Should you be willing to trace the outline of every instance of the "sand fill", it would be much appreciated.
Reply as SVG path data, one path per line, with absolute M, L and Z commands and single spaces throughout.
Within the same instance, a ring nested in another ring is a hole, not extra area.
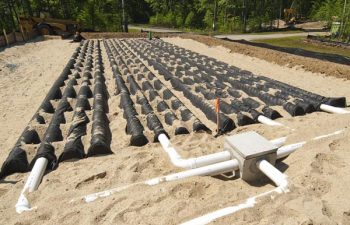
M 13 174 L 0 182 L 0 224 L 178 224 L 218 209 L 242 203 L 249 197 L 273 189 L 274 185 L 267 179 L 251 185 L 239 179 L 228 179 L 221 177 L 195 177 L 153 186 L 137 185 L 108 197 L 87 203 L 79 199 L 71 203 L 71 200 L 87 194 L 146 180 L 155 177 L 181 171 L 172 165 L 158 143 L 150 143 L 143 147 L 128 147 L 129 138 L 125 133 L 125 122 L 119 104 L 119 96 L 115 95 L 114 81 L 105 50 L 101 44 L 105 69 L 106 83 L 110 95 L 109 102 L 109 110 L 110 127 L 112 134 L 112 155 L 87 158 L 82 160 L 61 163 L 57 169 L 45 175 L 38 191 L 28 195 L 32 205 L 38 207 L 32 211 L 17 215 L 14 207 L 28 174 Z M 300 117 L 288 117 L 277 120 L 289 127 L 278 128 L 257 124 L 237 128 L 227 135 L 249 131 L 255 131 L 269 139 L 288 136 L 287 144 L 311 139 L 316 136 L 344 129 L 344 133 L 317 141 L 311 141 L 276 166 L 289 177 L 292 188 L 290 193 L 279 196 L 273 200 L 265 199 L 254 207 L 215 221 L 215 224 L 350 224 L 350 206 L 348 190 L 350 183 L 350 157 L 348 150 L 350 143 L 350 115 L 335 115 L 319 112 Z M 2 86 L 1 105 L 2 123 L 0 161 L 3 162 L 16 140 L 39 105 L 53 82 L 59 74 L 77 45 L 58 40 L 42 41 L 8 49 L 0 53 L 2 74 L 0 81 Z M 284 67 L 246 56 L 230 53 L 222 47 L 212 48 L 189 40 L 177 39 L 166 39 L 168 41 L 250 71 L 263 75 L 324 95 L 350 97 L 349 83 L 339 79 L 322 76 L 294 68 Z M 172 142 L 184 158 L 204 155 L 222 150 L 225 136 L 214 138 L 211 134 L 199 133 L 172 137 Z M 8 64 L 21 64 L 17 69 L 10 71 Z

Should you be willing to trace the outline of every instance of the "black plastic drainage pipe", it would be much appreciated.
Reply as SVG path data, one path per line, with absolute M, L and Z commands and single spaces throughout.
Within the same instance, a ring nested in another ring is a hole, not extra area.
M 63 141 L 62 132 L 59 125 L 66 122 L 64 112 L 71 111 L 73 110 L 70 104 L 67 99 L 67 98 L 71 97 L 75 97 L 76 95 L 74 87 L 77 83 L 77 82 L 74 76 L 70 78 L 70 79 L 66 85 L 61 99 L 53 115 L 50 123 L 44 135 L 43 141 L 41 143 L 38 149 L 36 154 L 29 165 L 30 169 L 34 166 L 35 162 L 38 158 L 45 157 L 48 161 L 47 168 L 54 169 L 57 165 L 57 158 L 55 154 L 55 149 L 51 142 Z M 74 69 L 77 70 L 77 65 Z M 91 44 L 88 41 L 87 44 Z M 85 55 L 85 52 L 82 53 Z M 86 50 L 87 46 L 85 49 Z
M 116 94 L 120 94 L 120 106 L 124 111 L 123 115 L 127 122 L 126 131 L 127 134 L 131 135 L 130 142 L 130 146 L 143 146 L 149 142 L 143 132 L 144 129 L 141 123 L 137 117 L 137 113 L 134 107 L 133 101 L 130 97 L 130 94 L 120 73 L 116 62 L 113 57 L 111 50 L 107 42 L 105 40 L 104 43 L 110 63 L 115 81 L 116 89 Z
M 227 82 L 229 83 L 235 88 L 243 91 L 250 95 L 255 96 L 262 100 L 264 102 L 269 105 L 282 105 L 286 111 L 292 115 L 293 116 L 303 115 L 306 113 L 305 112 L 302 107 L 299 106 L 286 101 L 285 100 L 278 97 L 272 95 L 266 92 L 263 92 L 247 84 L 246 82 L 250 82 L 249 80 L 241 79 L 243 80 L 236 79 L 238 78 L 235 79 L 231 76 L 221 76 L 214 70 L 210 68 L 206 67 L 199 63 L 195 62 L 189 61 L 189 64 L 197 67 L 203 71 L 204 71 L 212 76 L 216 74 L 217 75 L 216 77 L 217 81 L 222 82 Z M 184 56 L 178 55 L 179 57 L 183 57 Z M 159 49 L 161 51 L 165 51 L 160 49 Z M 268 111 L 271 112 L 271 110 Z
M 305 112 L 314 110 L 310 107 L 310 103 L 316 110 L 320 111 L 320 105 L 325 104 L 337 107 L 346 107 L 346 101 L 345 97 L 328 98 L 290 85 L 273 79 L 262 76 L 256 76 L 251 73 L 244 72 L 238 68 L 230 66 L 209 57 L 203 56 L 205 62 L 206 61 L 211 60 L 215 62 L 214 64 L 215 66 L 219 65 L 223 70 L 227 70 L 228 74 L 227 75 L 234 76 L 247 79 L 247 78 L 252 79 L 257 82 L 265 81 L 264 87 L 271 87 L 276 88 L 284 92 L 284 95 L 288 94 L 294 98 L 298 98 L 301 100 L 296 101 L 296 104 L 302 107 Z M 184 53 L 182 55 L 191 52 L 187 50 L 161 41 L 156 42 L 147 42 L 150 44 L 155 44 L 160 47 L 165 46 L 172 48 L 171 52 L 179 54 L 174 50 L 176 49 Z M 191 54 L 197 57 L 201 56 L 196 53 Z M 193 57 L 188 57 L 194 61 Z
M 185 97 L 189 99 L 193 105 L 200 109 L 205 115 L 208 119 L 215 123 L 217 122 L 217 118 L 216 113 L 213 107 L 207 103 L 200 97 L 194 94 L 177 78 L 172 75 L 168 70 L 164 68 L 164 66 L 154 60 L 148 59 L 148 63 L 156 70 L 158 71 L 160 75 L 164 76 L 165 79 L 170 81 L 175 90 L 181 91 L 183 92 Z M 222 114 L 220 116 L 220 124 L 219 133 L 223 133 L 228 132 L 232 130 L 236 127 L 232 119 L 228 118 L 226 115 Z M 141 57 L 146 58 L 139 50 L 135 49 L 134 49 Z
M 26 127 L 16 142 L 15 146 L 10 152 L 8 156 L 2 165 L 0 175 L 0 179 L 4 179 L 3 178 L 14 173 L 19 173 L 28 172 L 30 169 L 26 151 L 22 148 L 24 144 L 37 144 L 41 143 L 40 137 L 37 132 L 28 125 Z M 35 113 L 28 124 L 32 121 L 34 121 L 40 124 L 45 124 L 46 122 L 44 118 L 40 114 L 41 111 L 48 113 L 53 113 L 54 111 L 53 107 L 50 102 L 52 100 L 58 99 L 62 97 L 62 94 L 60 88 L 65 85 L 64 81 L 68 79 L 68 75 L 71 74 L 71 68 L 73 70 L 76 59 L 78 56 L 79 52 L 85 51 L 83 47 L 88 44 L 85 42 L 78 47 L 76 49 L 69 60 L 67 64 L 57 79 L 51 87 L 48 93 Z
M 73 86 L 76 82 L 75 78 L 71 78 L 66 87 L 63 94 L 62 98 L 59 102 L 54 114 L 48 127 L 44 135 L 44 137 L 38 149 L 36 154 L 32 160 L 30 164 L 31 169 L 34 165 L 36 160 L 42 157 L 47 158 L 48 162 L 47 168 L 52 169 L 56 167 L 57 163 L 57 159 L 55 153 L 54 154 L 55 149 L 51 142 L 63 141 L 62 132 L 60 128 L 60 124 L 65 122 L 64 112 L 71 111 L 73 110 L 70 104 L 67 99 L 72 92 Z
M 153 131 L 154 135 L 153 141 L 155 142 L 158 141 L 158 136 L 163 133 L 164 134 L 168 135 L 163 126 L 154 112 L 153 109 L 146 98 L 145 98 L 142 93 L 142 96 L 138 96 L 137 103 L 141 105 L 142 113 L 147 116 L 146 117 L 146 123 L 148 128 Z M 130 92 L 138 90 L 141 91 L 141 89 L 134 79 L 131 75 L 128 76 L 129 83 L 131 80 L 130 87 Z M 121 65 L 125 65 L 125 70 L 123 71 L 127 74 L 130 74 L 129 70 L 123 60 L 121 58 Z M 133 93 L 136 94 L 136 92 Z
M 225 115 L 229 112 L 237 114 L 238 125 L 242 126 L 250 124 L 257 122 L 258 115 L 264 115 L 271 119 L 275 119 L 281 117 L 281 116 L 277 111 L 270 109 L 267 105 L 264 109 L 262 113 L 257 112 L 254 108 L 250 101 L 246 101 L 244 104 L 248 106 L 243 109 L 240 107 L 236 107 L 233 104 L 233 109 L 229 109 L 228 105 L 224 101 L 222 105 Z M 194 78 L 197 83 L 201 82 L 202 83 L 204 82 L 208 89 L 213 89 L 212 81 L 216 87 L 222 89 L 228 88 L 226 93 L 235 98 L 240 98 L 241 94 L 237 91 L 229 87 L 220 80 L 218 75 L 215 79 L 207 74 L 216 74 L 218 73 L 214 70 L 209 69 L 200 65 L 200 67 L 207 73 L 201 73 L 197 70 L 198 75 L 193 72 L 189 71 L 182 67 L 176 67 L 176 74 L 180 75 L 179 71 L 184 71 L 185 73 L 190 75 Z M 200 92 L 207 100 L 212 100 L 216 97 L 214 93 L 209 92 L 205 89 L 197 86 L 196 88 L 196 92 Z M 250 113 L 252 118 L 250 118 L 239 111 L 244 111 Z M 190 60 L 188 65 L 197 66 L 198 63 L 193 63 Z M 183 58 L 182 54 L 177 56 L 180 58 Z M 165 53 L 164 50 L 161 50 L 163 54 L 163 57 Z M 170 76 L 167 76 L 166 79 L 170 79 Z M 253 108 L 248 110 L 247 107 Z M 183 77 L 183 75 L 180 76 Z
M 102 59 L 100 49 L 100 42 L 98 41 L 96 45 L 97 49 L 97 53 L 94 68 L 95 69 L 94 74 L 94 97 L 92 126 L 90 146 L 87 152 L 88 157 L 96 155 L 105 154 L 109 154 L 113 153 L 110 148 L 111 142 L 111 132 L 109 126 L 109 121 L 106 113 L 108 113 L 108 93 L 105 84 L 105 79 L 103 74 L 103 70 Z
M 148 72 L 148 79 L 151 80 L 155 79 L 154 84 L 155 89 L 160 90 L 161 90 L 163 86 L 165 90 L 164 90 L 162 94 L 162 98 L 165 100 L 170 100 L 168 99 L 174 98 L 171 102 L 171 106 L 172 110 L 180 110 L 181 120 L 186 122 L 187 121 L 191 120 L 193 122 L 192 127 L 192 131 L 197 132 L 209 132 L 210 130 L 191 112 L 182 102 L 178 100 L 176 96 L 174 96 L 172 92 L 164 86 L 160 80 L 156 79 L 156 78 L 153 73 L 152 74 L 146 66 L 144 66 L 143 72 L 149 71 Z M 142 83 L 142 87 L 143 91 L 145 89 L 149 90 L 149 98 L 152 102 L 157 96 L 159 96 L 158 92 L 153 89 L 152 86 L 149 81 L 146 81 Z M 141 74 L 139 75 L 140 79 L 145 76 Z M 166 122 L 169 115 L 170 114 L 166 114 L 167 117 L 165 118 Z M 136 56 L 134 57 L 137 57 L 134 53 L 130 53 Z M 139 62 L 139 59 L 135 59 L 138 60 Z M 183 132 L 182 130 L 181 133 Z
M 176 125 L 173 123 L 179 122 L 175 128 L 175 135 L 184 134 L 188 134 L 189 132 L 185 126 L 183 126 L 176 116 L 170 109 L 167 103 L 163 101 L 159 101 L 157 105 L 157 110 L 158 112 L 162 112 L 164 113 L 165 123 L 169 125 Z M 155 113 L 149 104 L 149 100 L 150 101 L 154 100 L 155 97 L 160 97 L 157 91 L 155 91 L 152 85 L 147 81 L 142 82 L 142 90 L 137 82 L 132 75 L 128 76 L 128 81 L 130 85 L 130 90 L 133 95 L 135 95 L 137 91 L 143 92 L 144 93 L 148 91 L 154 93 L 154 97 L 150 98 L 145 97 L 146 101 L 143 100 L 144 104 L 146 104 L 147 105 L 142 107 L 144 107 L 151 108 L 150 112 L 148 113 Z M 150 127 L 160 127 L 158 123 L 158 125 L 154 124 L 160 122 L 160 121 L 155 120 L 153 125 L 152 126 L 148 125 Z M 119 45 L 120 50 L 119 53 L 123 53 L 124 57 L 126 57 L 126 53 Z M 127 60 L 129 64 L 135 63 L 134 62 L 129 56 Z M 163 130 L 155 131 L 155 133 L 161 133 L 159 132 L 165 133 L 165 132 L 164 128 Z M 145 78 L 142 73 L 140 75 L 141 78 Z M 126 64 L 126 62 L 122 57 L 122 61 Z M 152 74 L 154 79 L 156 77 Z M 147 119 L 148 122 L 151 119 Z M 151 117 L 150 116 L 147 115 L 147 117 Z M 152 116 L 153 119 L 155 117 L 153 116 Z M 161 127 L 163 126 L 160 123 Z M 131 67 L 130 65 L 129 68 Z
M 84 145 L 81 140 L 82 136 L 86 135 L 87 124 L 89 123 L 89 119 L 86 114 L 84 110 L 90 110 L 91 108 L 88 100 L 88 96 L 91 91 L 89 87 L 86 82 L 83 82 L 79 91 L 75 108 L 75 112 L 73 116 L 73 120 L 68 132 L 67 137 L 67 141 L 63 151 L 59 157 L 57 162 L 60 162 L 76 158 L 81 159 L 85 157 Z

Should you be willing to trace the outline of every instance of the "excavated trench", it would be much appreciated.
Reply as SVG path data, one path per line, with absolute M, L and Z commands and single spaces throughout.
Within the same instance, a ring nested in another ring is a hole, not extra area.
M 181 48 L 158 39 L 153 40 L 141 39 L 108 39 L 103 41 L 97 40 L 84 41 L 75 51 L 37 111 L 21 135 L 2 166 L 0 175 L 1 179 L 13 173 L 29 171 L 40 156 L 49 160 L 48 169 L 55 169 L 60 162 L 85 158 L 97 155 L 111 154 L 112 135 L 109 125 L 109 94 L 105 83 L 104 66 L 108 62 L 112 69 L 116 92 L 120 100 L 120 108 L 126 121 L 125 133 L 130 139 L 129 146 L 143 146 L 150 142 L 157 142 L 159 134 L 164 134 L 171 138 L 175 135 L 184 135 L 194 132 L 206 132 L 216 134 L 221 134 L 231 131 L 237 127 L 258 123 L 258 117 L 262 115 L 273 120 L 285 116 L 300 116 L 320 110 L 321 103 L 344 108 L 346 103 L 345 98 L 329 98 L 262 76 L 257 76 L 248 71 L 242 70 L 206 56 Z M 220 98 L 220 114 L 218 118 L 215 110 L 214 100 Z M 102 61 L 102 45 L 104 45 L 109 62 Z M 217 117 L 219 121 L 217 131 Z

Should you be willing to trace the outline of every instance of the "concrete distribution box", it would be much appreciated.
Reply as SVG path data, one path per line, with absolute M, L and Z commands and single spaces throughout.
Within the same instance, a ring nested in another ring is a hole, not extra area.
M 277 147 L 260 135 L 255 132 L 247 132 L 245 133 L 239 134 L 231 136 L 225 138 L 224 146 L 224 150 L 231 152 L 232 156 L 238 160 L 240 169 L 240 174 L 242 179 L 246 181 L 253 181 L 258 179 L 264 176 L 262 172 L 257 168 L 256 164 L 258 161 L 263 159 L 274 165 L 276 160 L 277 154 Z

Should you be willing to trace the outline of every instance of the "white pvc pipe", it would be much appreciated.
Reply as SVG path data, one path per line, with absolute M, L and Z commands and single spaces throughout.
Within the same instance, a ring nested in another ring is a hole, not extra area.
M 165 134 L 161 134 L 157 137 L 162 146 L 164 150 L 168 155 L 173 165 L 179 167 L 187 169 L 192 169 L 210 165 L 213 164 L 225 161 L 232 159 L 232 156 L 230 152 L 226 151 L 216 153 L 203 156 L 195 158 L 183 159 L 178 153 L 171 143 L 167 136 Z M 272 143 L 276 146 L 278 147 L 284 144 L 286 140 L 286 136 L 281 138 L 276 139 L 269 141 Z
M 178 173 L 152 179 L 145 181 L 111 189 L 104 191 L 91 194 L 82 197 L 86 202 L 90 202 L 95 200 L 100 197 L 106 197 L 115 193 L 119 192 L 136 185 L 146 184 L 149 185 L 155 185 L 163 182 L 176 180 L 192 176 L 209 175 L 216 175 L 222 173 L 229 172 L 233 172 L 239 168 L 237 160 L 233 159 L 228 161 L 198 168 Z M 297 149 L 303 146 L 307 142 L 303 141 L 305 142 L 301 142 L 284 146 L 277 150 L 277 159 L 284 158 Z M 345 130 L 340 130 L 333 133 L 316 137 L 312 140 L 317 140 L 323 138 L 328 137 L 342 133 Z M 228 157 L 228 152 L 220 152 L 209 155 L 200 157 L 198 158 L 205 158 L 212 155 L 217 155 L 218 158 Z M 285 137 L 277 139 L 270 141 L 277 143 L 283 143 L 286 139 Z M 218 170 L 218 164 L 223 166 Z M 162 143 L 166 144 L 166 140 Z M 74 198 L 71 202 L 75 202 Z
M 176 166 L 186 168 L 191 168 L 191 165 L 189 164 L 183 163 L 181 157 L 177 152 L 166 135 L 162 133 L 158 137 L 158 139 L 164 150 L 168 155 L 172 163 Z
M 303 145 L 307 143 L 304 141 L 305 142 L 301 142 L 288 145 L 284 146 L 283 146 L 277 150 L 277 159 L 280 159 L 285 157 L 292 153 L 303 146 Z
M 263 124 L 271 126 L 282 126 L 284 125 L 271 119 L 262 115 L 261 115 L 259 116 L 258 117 L 258 121 Z
M 37 190 L 47 166 L 48 162 L 47 158 L 42 157 L 37 159 L 27 180 L 22 190 L 19 198 L 15 207 L 16 207 L 16 212 L 20 214 L 24 211 L 32 210 L 29 202 L 25 196 L 26 191 L 27 192 L 32 192 L 36 190 Z
M 129 185 L 123 186 L 100 192 L 87 195 L 82 198 L 87 202 L 91 202 L 101 197 L 106 197 L 115 193 L 119 192 L 136 185 L 147 185 L 151 186 L 156 185 L 160 183 L 172 181 L 186 178 L 196 176 L 204 176 L 208 175 L 212 176 L 228 172 L 234 172 L 239 169 L 238 161 L 235 159 L 229 160 L 224 162 L 189 170 L 177 173 L 159 177 L 147 180 L 143 182 L 140 182 Z M 74 198 L 71 202 L 75 202 Z
M 350 112 L 350 111 L 346 110 L 347 109 L 332 106 L 324 104 L 321 104 L 320 107 L 321 110 L 326 112 L 338 114 L 349 114 Z
M 257 199 L 265 196 L 271 196 L 274 192 L 279 194 L 289 192 L 287 176 L 282 173 L 278 170 L 266 160 L 262 160 L 257 162 L 257 167 L 277 185 L 278 187 L 272 190 L 247 199 L 244 203 L 234 206 L 221 209 L 207 214 L 191 220 L 181 224 L 182 225 L 200 225 L 207 224 L 211 222 L 222 217 L 232 214 L 243 209 L 250 208 L 254 207 L 257 201 Z
M 286 189 L 287 191 L 288 184 L 287 177 L 286 175 L 282 173 L 266 160 L 261 160 L 256 163 L 256 164 L 260 171 L 261 171 L 275 183 L 276 185 L 277 186 L 282 188 L 282 190 Z
M 215 220 L 220 218 L 234 213 L 247 208 L 252 208 L 257 203 L 257 199 L 262 197 L 269 196 L 272 198 L 274 193 L 280 194 L 284 192 L 283 191 L 280 187 L 278 187 L 274 189 L 255 196 L 248 198 L 245 202 L 238 205 L 224 208 L 207 214 L 191 220 L 181 224 L 182 225 L 201 225 L 208 224 L 214 221 Z
M 295 151 L 300 148 L 308 142 L 304 141 L 302 142 L 296 143 L 280 147 L 277 151 L 277 159 L 280 159 L 285 157 L 289 155 Z M 342 129 L 329 134 L 317 136 L 317 137 L 310 139 L 313 140 L 318 140 L 326 138 L 340 134 L 344 132 L 344 129 Z
M 168 138 L 165 134 L 161 134 L 157 137 L 162 146 L 164 150 L 168 155 L 173 165 L 179 167 L 188 169 L 192 169 L 217 163 L 229 160 L 232 158 L 230 153 L 228 152 L 221 152 L 208 155 L 196 158 L 184 159 L 181 158 L 181 157 L 173 146 Z
M 277 147 L 279 147 L 283 146 L 287 139 L 287 137 L 280 137 L 282 138 L 279 138 L 275 139 L 269 141 Z
M 197 158 L 187 159 L 186 161 L 188 160 L 193 161 L 192 167 L 190 168 L 197 168 L 213 164 L 225 161 L 232 159 L 232 155 L 231 154 L 229 151 L 222 151 L 224 152 L 220 152 L 207 155 L 198 157 Z
M 312 139 L 313 140 L 317 140 L 333 136 L 343 133 L 345 130 L 343 129 L 341 130 L 339 130 L 329 134 L 323 135 L 318 136 Z
M 228 172 L 233 172 L 236 170 L 238 170 L 239 166 L 238 162 L 235 158 L 231 160 L 214 164 L 207 166 L 202 167 L 181 172 L 175 174 L 171 174 L 166 176 L 156 178 L 146 181 L 145 184 L 151 185 L 155 185 L 164 182 L 172 181 L 190 177 L 197 176 L 204 176 L 208 175 L 212 176 Z
M 199 157 L 195 158 L 183 159 L 172 145 L 168 137 L 164 134 L 160 134 L 158 138 L 164 150 L 168 155 L 173 165 L 179 167 L 187 169 L 192 169 L 210 165 L 213 164 L 226 161 L 232 159 L 231 153 L 227 151 L 220 152 Z M 303 146 L 306 142 L 302 142 L 289 145 L 281 147 L 286 141 L 287 137 L 281 137 L 283 138 L 274 139 L 269 141 L 277 147 L 280 147 L 277 152 L 277 157 L 278 159 L 286 157 L 297 149 Z M 328 137 L 339 134 L 343 132 L 343 130 L 340 130 L 333 133 L 328 134 L 319 136 L 312 139 L 312 140 L 316 140 Z

